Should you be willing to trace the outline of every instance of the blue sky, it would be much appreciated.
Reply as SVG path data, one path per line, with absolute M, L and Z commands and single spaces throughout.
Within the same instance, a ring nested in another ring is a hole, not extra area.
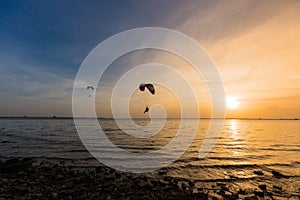
M 64 116 L 72 116 L 71 101 L 73 82 L 82 61 L 94 47 L 104 40 L 113 35 L 132 28 L 154 26 L 169 28 L 180 31 L 192 37 L 204 46 L 217 65 L 224 82 L 226 94 L 237 96 L 244 107 L 239 110 L 229 112 L 232 116 L 255 117 L 285 117 L 300 116 L 299 95 L 300 88 L 299 65 L 299 38 L 300 32 L 299 27 L 300 17 L 299 13 L 300 3 L 296 0 L 281 1 L 275 0 L 271 3 L 266 0 L 225 1 L 213 0 L 189 1 L 170 0 L 140 1 L 136 0 L 120 1 L 26 1 L 7 1 L 1 0 L 0 8 L 0 116 L 49 116 L 53 115 Z M 111 77 L 119 71 L 116 65 L 110 72 Z M 282 100 L 289 100 L 289 105 L 285 104 Z M 250 114 L 241 116 L 241 112 Z M 276 48 L 272 45 L 277 42 Z
M 70 97 L 72 89 L 72 82 L 81 63 L 88 53 L 98 44 L 110 36 L 125 30 L 136 27 L 147 26 L 163 26 L 164 22 L 163 18 L 172 10 L 172 5 L 179 2 L 169 1 L 153 1 L 153 3 L 137 1 L 56 1 L 1 1 L 0 6 L 0 65 L 1 79 L 0 92 L 2 104 L 0 108 L 0 115 L 22 115 L 23 113 L 29 115 L 47 115 L 49 114 L 37 111 L 22 109 L 18 112 L 18 107 L 10 102 L 14 101 L 15 104 L 22 103 L 26 106 L 29 101 L 36 101 L 43 102 L 46 107 L 51 100 L 70 101 Z M 69 108 L 58 114 L 65 115 L 71 115 Z
M 14 55 L 25 64 L 41 66 L 45 71 L 57 73 L 63 72 L 65 76 L 73 77 L 79 65 L 86 55 L 99 43 L 108 37 L 117 33 L 131 28 L 143 26 L 162 26 L 164 20 L 157 20 L 161 17 L 170 9 L 171 2 L 165 1 L 163 4 L 158 1 L 148 5 L 147 2 L 133 1 L 127 1 L 117 2 L 111 1 L 107 2 L 99 1 L 88 1 L 84 3 L 81 1 L 50 1 L 46 2 L 36 1 L 2 1 L 0 9 L 1 16 L 0 21 L 1 28 L 0 37 L 2 54 Z

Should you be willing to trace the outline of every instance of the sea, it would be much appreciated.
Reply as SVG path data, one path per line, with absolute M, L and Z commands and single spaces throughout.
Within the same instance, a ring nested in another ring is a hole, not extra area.
M 171 163 L 158 170 L 154 170 L 146 173 L 147 175 L 159 178 L 164 172 L 167 176 L 190 180 L 199 183 L 225 180 L 233 182 L 239 188 L 255 185 L 261 182 L 265 183 L 282 185 L 291 192 L 299 192 L 300 186 L 300 120 L 276 120 L 230 119 L 224 120 L 222 128 L 214 140 L 214 144 L 205 157 L 199 157 L 199 151 L 204 142 L 212 120 L 208 119 L 167 119 L 158 133 L 148 138 L 136 138 L 129 136 L 120 129 L 113 119 L 98 119 L 99 124 L 106 136 L 113 144 L 126 151 L 138 154 L 144 153 L 146 161 L 148 152 L 158 152 L 150 156 L 156 155 L 157 159 L 175 156 L 176 149 L 162 152 L 156 151 L 167 145 L 177 134 L 180 124 L 185 120 L 185 125 L 182 129 L 187 138 L 193 135 L 189 125 L 199 124 L 191 143 L 183 153 Z M 5 118 L 0 120 L 0 156 L 2 160 L 13 158 L 21 158 L 28 157 L 42 161 L 50 161 L 75 166 L 79 168 L 90 168 L 107 163 L 100 161 L 111 160 L 122 167 L 122 163 L 127 163 L 131 160 L 104 143 L 99 144 L 99 150 L 96 142 L 94 147 L 96 151 L 101 152 L 103 157 L 97 160 L 86 148 L 80 138 L 73 119 L 47 119 Z M 150 124 L 149 119 L 137 119 L 133 122 L 142 127 Z M 276 170 L 283 178 L 273 176 Z M 179 151 L 181 143 L 177 143 Z M 93 134 L 97 134 L 97 128 Z M 87 125 L 90 120 L 86 119 Z M 126 126 L 126 119 L 123 120 Z M 138 164 L 134 163 L 138 169 Z

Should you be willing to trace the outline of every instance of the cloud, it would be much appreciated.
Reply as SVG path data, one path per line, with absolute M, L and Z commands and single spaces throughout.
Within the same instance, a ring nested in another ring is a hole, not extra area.
M 1 70 L 0 79 L 0 96 L 9 96 L 15 98 L 26 98 L 33 99 L 37 98 L 42 99 L 50 99 L 62 101 L 70 101 L 70 96 L 72 89 L 73 84 L 73 80 L 58 75 L 53 73 L 43 71 L 43 68 L 36 66 L 28 66 L 21 63 L 16 57 L 8 62 L 4 63 L 2 59 L 0 66 L 0 72 Z

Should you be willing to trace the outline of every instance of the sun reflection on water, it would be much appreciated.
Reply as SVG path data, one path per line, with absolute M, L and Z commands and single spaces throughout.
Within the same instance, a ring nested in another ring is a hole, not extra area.
M 232 141 L 228 143 L 230 144 L 232 148 L 231 147 L 231 152 L 235 157 L 239 157 L 242 156 L 241 151 L 239 149 L 243 147 L 243 145 L 241 145 L 241 141 L 238 125 L 238 121 L 236 120 L 230 120 L 230 130 L 229 128 L 230 133 L 229 137 Z

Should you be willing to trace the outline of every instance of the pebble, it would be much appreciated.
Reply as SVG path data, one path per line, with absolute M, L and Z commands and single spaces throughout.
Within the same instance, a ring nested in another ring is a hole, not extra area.
M 261 190 L 266 191 L 267 190 L 267 186 L 265 184 L 261 184 L 258 186 Z
M 52 197 L 56 198 L 58 195 L 56 192 L 53 192 L 52 195 Z
M 254 192 L 255 196 L 264 197 L 265 193 L 264 195 L 264 192 L 255 190 Z
M 262 176 L 263 175 L 265 174 L 260 170 L 254 170 L 254 174 Z
M 277 178 L 286 178 L 287 176 L 278 171 L 272 170 L 273 177 L 274 176 Z

